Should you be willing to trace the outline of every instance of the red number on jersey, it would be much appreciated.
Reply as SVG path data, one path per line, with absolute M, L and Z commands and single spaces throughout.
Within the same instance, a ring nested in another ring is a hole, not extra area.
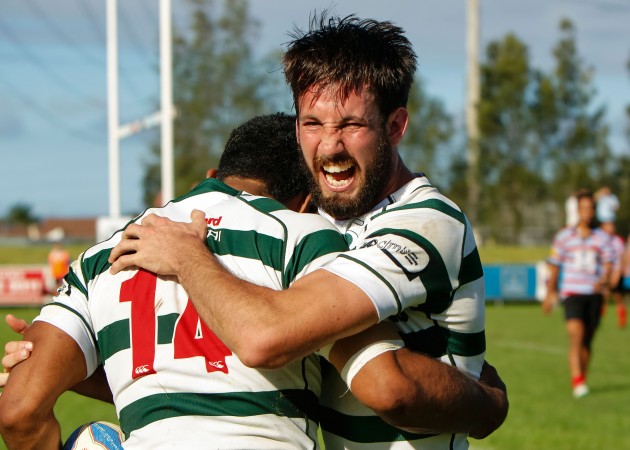
M 131 341 L 133 368 L 132 373 L 132 379 L 155 373 L 154 365 L 156 341 L 156 323 L 155 300 L 157 278 L 154 274 L 141 270 L 130 279 L 122 283 L 119 302 L 131 302 Z M 224 358 L 233 354 L 223 343 L 201 320 L 192 302 L 188 299 L 186 307 L 176 326 L 173 341 L 175 360 L 200 356 L 204 358 L 207 372 L 221 371 L 227 374 L 229 370 Z
M 224 344 L 207 326 L 200 318 L 192 302 L 188 300 L 187 306 L 176 327 L 174 338 L 174 356 L 176 359 L 203 356 L 205 360 L 207 372 L 221 371 L 227 374 L 228 370 L 225 360 L 226 356 L 232 355 L 232 353 Z
M 153 366 L 155 357 L 156 337 L 156 326 L 155 297 L 157 278 L 154 274 L 141 270 L 130 279 L 122 283 L 119 298 L 120 302 L 131 302 L 131 343 L 133 364 L 132 369 L 132 379 L 151 374 L 156 373 Z

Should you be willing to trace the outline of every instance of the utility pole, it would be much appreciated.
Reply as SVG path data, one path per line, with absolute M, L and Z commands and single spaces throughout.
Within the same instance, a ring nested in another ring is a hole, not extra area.
M 172 43 L 171 0 L 160 0 L 160 76 L 161 98 L 161 178 L 162 182 L 161 191 L 162 203 L 164 204 L 174 198 L 173 128 L 173 105 L 172 82 Z
M 119 119 L 118 78 L 118 50 L 117 27 L 117 0 L 107 0 L 106 8 L 107 34 L 107 73 L 108 115 L 108 157 L 109 175 L 108 179 L 109 183 L 109 217 L 116 219 L 120 217 L 120 172 L 119 139 L 118 133 Z
M 467 87 L 466 120 L 468 151 L 467 192 L 467 200 L 466 211 L 471 223 L 476 224 L 479 216 L 480 180 L 479 164 L 480 160 L 480 134 L 478 120 L 478 109 L 480 98 L 479 48 L 479 0 L 468 0 L 467 17 Z

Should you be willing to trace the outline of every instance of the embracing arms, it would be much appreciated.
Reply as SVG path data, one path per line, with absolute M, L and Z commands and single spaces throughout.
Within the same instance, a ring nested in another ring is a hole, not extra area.
M 123 235 L 123 239 L 112 251 L 110 258 L 113 273 L 133 265 L 163 275 L 175 275 L 186 291 L 202 319 L 247 366 L 275 368 L 307 355 L 329 343 L 363 330 L 378 322 L 377 313 L 371 301 L 363 291 L 352 283 L 325 270 L 317 270 L 295 282 L 290 289 L 279 291 L 255 285 L 239 279 L 226 270 L 205 245 L 206 224 L 200 211 L 189 225 L 150 215 L 142 221 L 142 225 L 129 225 Z
M 374 411 L 386 422 L 393 426 L 414 433 L 465 433 L 477 439 L 485 438 L 502 424 L 508 412 L 508 404 L 506 387 L 492 366 L 485 362 L 479 382 L 467 376 L 454 367 L 422 354 L 416 353 L 406 348 L 383 352 L 363 365 L 348 385 L 359 401 Z M 336 342 L 330 352 L 330 360 L 340 374 L 352 356 L 375 342 L 401 339 L 389 323 L 381 323 L 363 332 Z
M 155 216 L 146 217 L 140 225 L 130 225 L 110 257 L 113 273 L 133 265 L 164 275 L 175 275 L 187 291 L 201 318 L 245 364 L 254 367 L 276 368 L 320 348 L 326 344 L 358 333 L 379 321 L 374 304 L 362 290 L 352 283 L 325 270 L 319 269 L 297 281 L 288 290 L 276 291 L 243 281 L 230 274 L 209 251 L 205 245 L 206 225 L 201 212 L 198 217 L 193 212 L 191 224 L 178 223 Z M 493 388 L 477 382 L 463 373 L 428 356 L 401 349 L 375 358 L 373 370 L 365 373 L 367 382 L 358 376 L 353 383 L 353 390 L 358 399 L 381 415 L 392 425 L 416 431 L 428 429 L 434 432 L 470 432 L 473 437 L 483 437 L 498 427 L 506 417 L 508 407 L 505 387 L 491 367 L 487 368 L 488 381 L 494 383 Z M 374 396 L 370 383 L 387 383 L 384 395 Z M 375 364 L 381 358 L 383 366 Z M 371 361 L 363 370 L 370 369 Z

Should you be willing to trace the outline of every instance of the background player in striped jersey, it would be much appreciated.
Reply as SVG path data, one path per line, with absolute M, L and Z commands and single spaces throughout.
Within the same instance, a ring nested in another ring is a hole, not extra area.
M 43 311 L 27 337 L 34 338 L 37 351 L 30 362 L 16 371 L 0 403 L 0 426 L 10 448 L 41 448 L 58 446 L 59 434 L 51 409 L 58 395 L 96 367 L 99 357 L 104 363 L 126 439 L 125 448 L 159 448 L 160 444 L 172 448 L 200 448 L 208 445 L 226 448 L 310 448 L 316 446 L 314 408 L 320 385 L 319 361 L 313 355 L 279 370 L 257 371 L 246 367 L 201 323 L 183 291 L 172 282 L 139 270 L 110 277 L 105 259 L 119 235 L 86 251 L 75 264 L 62 294 Z M 227 144 L 218 175 L 228 184 L 209 179 L 185 196 L 156 211 L 181 220 L 193 207 L 210 206 L 211 217 L 206 214 L 209 244 L 227 266 L 240 276 L 279 289 L 324 262 L 346 244 L 331 226 L 316 217 L 296 216 L 273 201 L 237 191 L 232 188 L 268 194 L 296 208 L 304 201 L 304 186 L 296 175 L 298 158 L 293 129 L 295 119 L 281 114 L 255 119 L 236 129 Z M 394 329 L 374 328 L 336 344 L 335 364 L 349 382 L 353 379 L 374 385 L 387 374 L 392 381 L 397 377 L 383 354 L 403 345 Z M 360 348 L 362 361 L 345 361 Z M 99 398 L 107 400 L 109 390 Z M 376 338 L 390 340 L 371 343 Z M 286 225 L 290 230 L 283 241 Z
M 466 436 L 475 420 L 461 411 L 483 409 L 488 433 L 502 422 L 508 410 L 505 392 L 480 392 L 473 379 L 479 377 L 485 354 L 483 271 L 470 225 L 460 209 L 436 190 L 423 175 L 414 175 L 403 163 L 397 150 L 408 123 L 406 103 L 415 72 L 416 57 L 403 31 L 389 22 L 321 17 L 320 21 L 313 18 L 309 32 L 297 34 L 284 57 L 285 75 L 292 89 L 298 116 L 296 131 L 311 180 L 311 193 L 321 211 L 350 241 L 351 250 L 283 291 L 273 291 L 246 283 L 225 271 L 203 244 L 204 223 L 176 224 L 153 216 L 125 230 L 124 238 L 111 254 L 112 271 L 135 265 L 160 273 L 177 275 L 190 294 L 202 317 L 236 354 L 260 366 L 276 367 L 391 317 L 408 346 L 436 358 L 405 360 L 402 353 L 397 363 L 416 385 L 389 383 L 386 376 L 378 386 L 354 382 L 350 387 L 358 397 L 384 389 L 398 392 L 396 409 L 375 402 L 365 409 L 349 396 L 332 395 L 324 400 L 327 407 L 322 418 L 328 448 L 468 448 Z M 425 434 L 420 421 L 445 434 Z M 332 380 L 328 385 L 342 394 L 346 388 Z M 462 370 L 454 377 L 443 362 Z M 376 410 L 388 424 L 375 418 Z M 445 398 L 456 392 L 455 402 Z M 434 412 L 446 408 L 446 415 Z
M 581 191 L 577 194 L 579 221 L 577 226 L 564 228 L 557 233 L 553 242 L 551 255 L 548 261 L 550 275 L 547 281 L 547 294 L 543 302 L 543 310 L 549 314 L 558 300 L 558 287 L 565 313 L 566 327 L 569 338 L 568 360 L 572 381 L 573 395 L 577 398 L 587 395 L 589 390 L 586 384 L 587 371 L 591 356 L 591 344 L 600 321 L 604 291 L 608 286 L 613 255 L 609 236 L 600 229 L 594 229 L 595 206 L 592 194 L 587 191 Z M 559 282 L 560 271 L 562 275 Z

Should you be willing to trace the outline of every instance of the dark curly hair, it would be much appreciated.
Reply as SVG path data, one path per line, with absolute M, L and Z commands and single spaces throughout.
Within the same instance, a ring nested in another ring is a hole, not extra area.
M 297 195 L 308 191 L 308 184 L 301 163 L 301 154 L 297 143 L 295 131 L 295 116 L 280 113 L 259 116 L 247 121 L 233 130 L 228 139 L 219 163 L 217 177 L 222 180 L 229 176 L 233 176 L 261 181 L 265 183 L 269 195 L 281 203 L 285 203 Z
M 296 111 L 298 111 L 299 99 L 306 91 L 316 89 L 315 93 L 319 95 L 325 88 L 336 87 L 340 101 L 347 98 L 352 92 L 356 93 L 367 87 L 374 93 L 381 114 L 386 117 L 397 108 L 406 106 L 410 89 L 413 82 L 416 69 L 416 57 L 411 44 L 404 35 L 404 31 L 390 22 L 381 22 L 369 19 L 360 19 L 352 15 L 343 18 L 335 17 L 328 18 L 325 10 L 319 17 L 315 14 L 311 15 L 309 31 L 304 32 L 296 28 L 291 35 L 292 39 L 282 59 L 286 81 L 292 90 Z

